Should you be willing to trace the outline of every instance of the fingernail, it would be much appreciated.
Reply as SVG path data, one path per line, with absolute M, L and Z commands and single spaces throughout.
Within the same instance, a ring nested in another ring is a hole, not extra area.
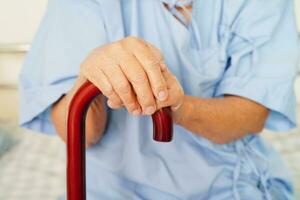
M 109 99 L 107 102 L 107 105 L 111 108 L 112 107 L 111 102 Z
M 159 100 L 163 101 L 164 100 L 165 100 L 167 96 L 165 91 L 160 91 L 158 95 Z
M 134 115 L 139 115 L 140 114 L 140 110 L 138 109 L 135 110 L 131 113 Z
M 155 109 L 153 106 L 150 106 L 146 108 L 146 114 L 148 114 L 149 115 L 154 113 Z

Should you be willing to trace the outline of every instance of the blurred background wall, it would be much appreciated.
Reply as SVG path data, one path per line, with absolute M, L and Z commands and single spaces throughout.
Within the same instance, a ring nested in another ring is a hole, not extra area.
M 47 0 L 28 0 L 24 1 L 16 0 L 0 0 L 0 119 L 7 119 L 16 121 L 18 116 L 18 102 L 17 79 L 22 62 L 36 31 L 45 10 L 47 4 Z
M 44 13 L 47 5 L 47 0 L 28 0 L 24 1 L 16 0 L 0 0 L 0 98 L 0 118 L 16 120 L 18 116 L 18 104 L 17 81 L 18 74 L 27 50 L 28 50 L 37 28 Z M 300 0 L 295 0 L 299 31 L 300 32 Z M 296 86 L 297 94 L 300 102 L 300 79 L 298 78 Z

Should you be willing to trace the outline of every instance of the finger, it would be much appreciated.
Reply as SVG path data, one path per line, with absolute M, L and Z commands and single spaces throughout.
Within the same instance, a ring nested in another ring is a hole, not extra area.
M 162 101 L 166 99 L 168 95 L 166 83 L 163 77 L 161 68 L 160 64 L 161 60 L 160 61 L 161 57 L 156 58 L 146 43 L 140 40 L 131 39 L 129 40 L 123 40 L 124 48 L 131 52 L 142 66 L 144 69 L 147 75 L 152 91 L 156 98 Z
M 99 84 L 103 84 L 103 93 L 110 101 L 114 103 L 114 105 L 122 105 L 123 103 L 121 99 L 117 93 L 115 91 L 109 80 L 102 70 L 98 70 L 100 71 L 97 73 L 95 73 L 96 77 L 100 80 L 103 82 Z M 104 89 L 109 86 L 108 85 L 109 83 L 110 87 L 109 89 Z M 107 86 L 104 86 L 105 85 Z
M 157 48 L 153 45 L 149 43 L 146 43 L 146 45 L 147 45 L 149 49 L 158 60 L 163 61 L 164 60 L 163 56 L 158 48 Z
M 119 109 L 124 105 L 122 104 L 117 104 L 109 99 L 108 98 L 107 104 L 110 108 L 115 109 Z
M 113 87 L 117 94 L 121 99 L 124 105 L 130 113 L 140 113 L 141 111 L 139 104 L 137 100 L 134 92 L 129 82 L 126 77 L 121 70 L 119 66 L 112 66 L 110 67 L 104 67 L 103 69 L 105 74 L 108 78 Z
M 155 110 L 156 110 L 155 101 L 151 87 L 149 81 L 145 72 L 142 66 L 141 65 L 132 54 L 128 53 L 126 54 L 123 53 L 118 55 L 124 55 L 124 58 L 120 58 L 120 66 L 122 71 L 126 76 L 131 84 L 137 97 L 139 103 L 142 108 L 144 114 L 152 115 Z
M 156 58 L 158 58 L 159 61 L 160 59 L 160 66 L 162 71 L 166 70 L 167 66 L 164 62 L 164 59 L 162 54 L 158 48 L 157 48 L 153 45 L 149 43 L 147 43 L 147 47 L 148 46 L 150 50 Z
M 120 98 L 114 90 L 111 84 L 106 76 L 101 69 L 97 66 L 93 67 L 91 67 L 88 72 L 85 73 L 86 76 L 88 80 L 92 82 L 95 86 L 99 88 L 102 94 L 108 98 L 116 104 L 122 104 L 122 100 Z
M 180 84 L 176 76 L 171 73 L 169 69 L 165 69 L 167 70 L 162 73 L 167 81 L 168 86 L 171 86 L 169 87 L 169 91 L 172 95 L 173 93 L 173 100 L 171 108 L 174 111 L 178 110 L 181 106 L 183 103 L 183 98 L 179 98 L 184 95 L 183 93 L 183 89 Z
M 165 78 L 167 82 L 169 95 L 167 100 L 164 102 L 157 102 L 157 105 L 159 109 L 163 107 L 170 106 L 171 104 L 171 109 L 174 111 L 178 110 L 182 104 L 183 102 L 183 98 L 181 98 L 183 94 L 183 90 L 176 77 L 168 70 L 167 69 L 164 73 L 163 71 L 164 78 Z

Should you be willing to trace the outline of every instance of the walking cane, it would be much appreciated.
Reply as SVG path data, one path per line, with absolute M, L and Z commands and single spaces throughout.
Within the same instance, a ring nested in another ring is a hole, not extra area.
M 76 93 L 71 101 L 68 114 L 67 125 L 67 185 L 67 200 L 86 200 L 85 155 L 85 123 L 86 113 L 90 104 L 95 97 L 102 92 L 90 82 L 88 81 L 84 83 Z M 172 140 L 173 130 L 172 120 L 170 108 L 166 107 L 158 111 L 152 115 L 153 125 L 153 140 L 160 142 L 169 142 Z

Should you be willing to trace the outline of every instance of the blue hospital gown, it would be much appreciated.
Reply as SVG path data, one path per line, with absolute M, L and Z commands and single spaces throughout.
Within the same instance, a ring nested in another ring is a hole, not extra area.
M 20 76 L 21 126 L 51 135 L 56 133 L 50 118 L 51 105 L 71 88 L 78 74 L 80 64 L 93 48 L 112 42 L 131 35 L 139 37 L 153 44 L 163 52 L 166 63 L 181 83 L 186 94 L 203 98 L 222 98 L 225 93 L 250 99 L 271 109 L 265 127 L 276 131 L 288 130 L 295 127 L 295 108 L 296 104 L 293 86 L 297 71 L 298 57 L 298 41 L 292 0 L 195 0 L 193 4 L 192 20 L 188 26 L 183 25 L 165 8 L 160 0 L 50 0 L 48 8 L 26 59 Z M 108 109 L 108 123 L 104 137 L 94 146 L 87 150 L 87 187 L 88 199 L 135 199 L 168 200 L 187 199 L 191 200 L 208 199 L 218 200 L 231 199 L 253 200 L 272 199 L 278 200 L 293 199 L 293 187 L 289 175 L 278 154 L 258 135 L 250 135 L 229 144 L 219 145 L 174 124 L 174 140 L 166 145 L 152 141 L 152 120 L 146 116 L 138 117 L 128 114 L 125 109 L 115 110 Z

